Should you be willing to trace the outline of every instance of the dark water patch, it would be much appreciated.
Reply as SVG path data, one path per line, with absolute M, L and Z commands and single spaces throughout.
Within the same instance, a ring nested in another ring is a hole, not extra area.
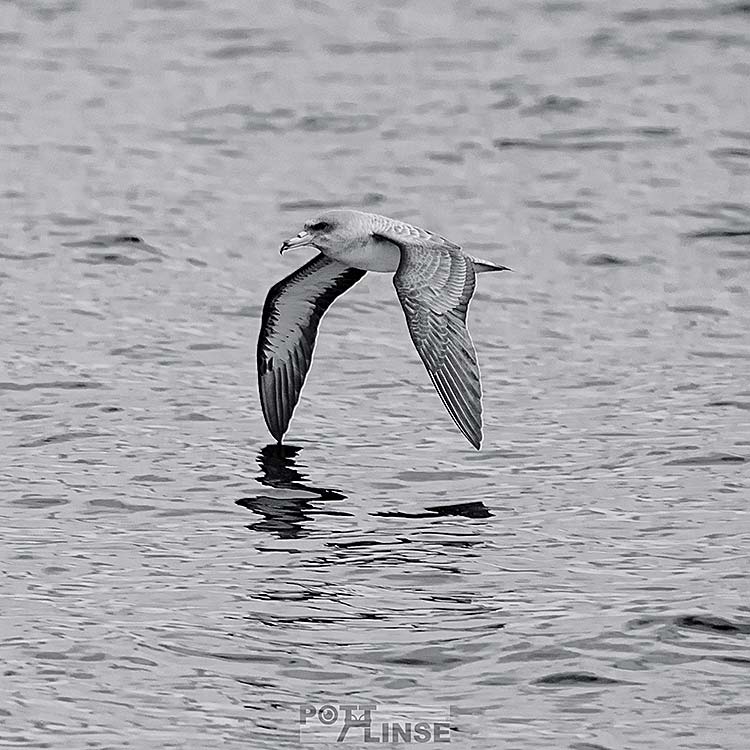
M 583 261 L 585 265 L 594 267 L 607 266 L 631 266 L 635 265 L 633 262 L 624 258 L 607 253 L 598 253 L 587 256 Z
M 51 257 L 52 254 L 47 252 L 40 252 L 24 254 L 19 254 L 0 252 L 0 259 L 7 260 L 15 260 L 24 261 L 35 260 L 43 258 Z
M 492 144 L 499 149 L 519 148 L 533 150 L 587 151 L 591 150 L 618 151 L 637 146 L 644 146 L 661 139 L 671 139 L 676 145 L 680 131 L 676 128 L 660 126 L 640 126 L 629 128 L 614 129 L 608 128 L 584 128 L 550 131 L 541 135 L 537 138 L 519 138 L 495 139 Z
M 244 129 L 247 131 L 279 131 L 283 129 L 285 122 L 290 119 L 291 114 L 276 114 L 271 112 L 267 113 L 256 113 L 247 117 L 244 123 Z M 234 151 L 230 153 L 227 149 L 221 152 L 239 158 L 245 155 L 243 151 Z
M 750 635 L 750 623 L 734 622 L 717 616 L 700 614 L 702 615 L 686 615 L 675 618 L 674 622 L 678 627 L 687 629 L 730 634 L 746 635 Z
M 117 253 L 90 253 L 80 258 L 74 258 L 73 261 L 77 263 L 96 265 L 103 265 L 108 264 L 126 266 L 132 266 L 137 264 L 139 260 Z
M 43 381 L 41 382 L 22 383 L 6 382 L 0 382 L 0 391 L 28 391 L 37 389 L 52 390 L 68 390 L 93 389 L 104 388 L 103 384 L 95 381 Z
M 61 152 L 66 153 L 72 153 L 78 155 L 90 155 L 94 153 L 94 149 L 86 145 L 67 144 L 55 145 L 55 148 Z
M 721 257 L 736 260 L 746 260 L 750 259 L 750 247 L 746 250 L 722 250 L 717 254 Z M 738 290 L 743 294 L 747 290 L 743 287 L 732 287 L 729 291 Z
M 507 43 L 501 38 L 482 40 L 478 39 L 438 38 L 412 39 L 403 42 L 389 41 L 373 41 L 350 43 L 335 43 L 324 46 L 327 51 L 335 55 L 352 55 L 359 54 L 368 55 L 397 54 L 407 52 L 412 53 L 417 50 L 450 52 L 473 51 L 491 51 L 500 49 Z
M 199 351 L 206 351 L 224 349 L 234 349 L 238 347 L 236 347 L 225 344 L 219 343 L 199 343 L 195 344 L 188 345 L 188 350 Z
M 668 41 L 693 43 L 698 42 L 708 42 L 715 46 L 720 48 L 743 47 L 750 47 L 750 37 L 740 34 L 713 31 L 693 28 L 694 29 L 679 29 L 667 31 L 664 36 Z
M 640 24 L 670 21 L 703 20 L 707 18 L 714 17 L 720 13 L 719 8 L 703 8 L 692 6 L 694 7 L 666 7 L 650 9 L 644 8 L 625 11 L 619 14 L 620 21 L 631 24 Z
M 368 539 L 358 539 L 350 541 L 336 541 L 326 542 L 326 546 L 331 548 L 344 550 L 365 548 L 384 547 L 390 548 L 396 545 L 408 545 L 412 542 L 407 539 L 392 540 Z
M 738 351 L 725 351 L 691 350 L 690 355 L 702 358 L 715 359 L 724 359 L 728 360 L 735 359 L 750 359 L 750 352 L 742 350 Z
M 473 501 L 463 503 L 449 504 L 437 506 L 427 506 L 424 512 L 390 511 L 383 511 L 371 513 L 372 516 L 381 517 L 410 518 L 414 519 L 433 518 L 443 516 L 448 516 L 472 518 L 487 518 L 493 515 L 482 501 Z
M 741 15 L 743 16 L 750 15 L 750 2 L 737 2 L 720 6 L 720 12 L 725 15 Z
M 326 45 L 325 49 L 332 54 L 337 55 L 368 54 L 387 54 L 400 53 L 408 50 L 410 46 L 406 43 L 377 41 L 372 42 L 350 43 L 338 43 Z
M 194 8 L 197 4 L 192 0 L 136 0 L 136 6 L 144 9 L 148 9 L 168 11 L 175 11 L 186 10 L 190 8 Z
M 597 675 L 589 672 L 574 672 L 559 672 L 546 675 L 534 681 L 537 685 L 562 686 L 601 685 L 608 685 L 627 684 L 622 681 Z
M 734 454 L 714 453 L 699 455 L 681 459 L 676 459 L 666 462 L 665 465 L 700 466 L 735 464 L 745 463 L 748 459 L 745 457 Z
M 112 435 L 108 433 L 103 433 L 87 431 L 72 431 L 49 436 L 26 443 L 19 444 L 19 447 L 24 447 L 26 448 L 57 444 L 83 439 L 99 437 L 111 437 Z
M 584 8 L 584 3 L 577 0 L 548 0 L 541 5 L 542 9 L 545 13 L 552 14 L 572 13 L 580 11 Z
M 545 338 L 549 338 L 553 339 L 569 341 L 573 340 L 573 336 L 563 332 L 547 327 L 543 327 L 545 328 L 540 329 L 540 335 Z
M 215 29 L 210 29 L 205 32 L 205 36 L 228 41 L 243 41 L 257 36 L 266 32 L 264 28 L 247 28 L 231 27 L 233 28 Z
M 233 104 L 220 107 L 201 109 L 195 111 L 186 116 L 189 121 L 209 122 L 201 128 L 194 125 L 191 129 L 193 133 L 197 132 L 207 138 L 214 134 L 214 140 L 224 140 L 218 137 L 218 128 L 251 131 L 279 131 L 294 117 L 294 111 L 288 108 L 278 107 L 266 110 L 259 110 L 252 106 Z M 233 156 L 242 156 L 245 152 L 233 150 L 228 153 Z
M 604 220 L 597 217 L 589 213 L 580 211 L 574 211 L 569 217 L 572 222 L 575 222 L 589 224 L 603 224 Z
M 712 150 L 710 153 L 717 158 L 732 157 L 750 158 L 750 149 L 738 147 L 724 147 Z
M 520 97 L 511 91 L 502 99 L 494 101 L 489 105 L 491 109 L 509 109 L 514 108 L 520 105 L 521 101 Z
M 426 510 L 438 516 L 454 516 L 470 518 L 488 518 L 493 515 L 483 502 L 479 501 L 468 502 L 435 506 L 426 506 Z
M 113 498 L 101 498 L 88 501 L 88 506 L 98 511 L 127 512 L 150 511 L 155 510 L 155 506 L 142 504 L 129 503 Z
M 440 671 L 472 663 L 484 658 L 482 654 L 469 655 L 468 650 L 479 650 L 481 644 L 475 644 L 474 649 L 469 645 L 460 644 L 451 649 L 439 646 L 430 646 L 414 649 L 393 655 L 385 655 L 381 657 L 383 663 L 388 664 L 402 665 L 410 667 L 423 667 L 433 671 Z
M 750 236 L 750 228 L 731 229 L 721 228 L 714 228 L 688 233 L 686 236 L 693 238 L 710 238 L 733 237 Z
M 716 219 L 720 219 L 724 220 L 729 224 L 740 225 L 740 228 L 745 228 L 750 220 L 750 205 L 741 203 L 725 202 L 717 202 L 691 207 L 682 208 L 681 213 L 685 215 L 699 218 Z
M 622 141 L 583 141 L 577 142 L 557 141 L 538 139 L 517 138 L 493 139 L 493 144 L 497 149 L 556 150 L 586 151 L 591 150 L 609 150 L 616 151 L 623 150 L 627 145 Z
M 426 156 L 429 160 L 444 163 L 463 163 L 464 159 L 463 155 L 459 153 L 439 151 L 431 151 L 426 153 Z
M 303 199 L 295 201 L 288 201 L 278 204 L 281 211 L 321 211 L 339 208 L 344 206 L 371 207 L 382 203 L 387 199 L 382 193 L 368 192 L 361 196 L 337 199 L 325 201 L 317 199 Z
M 750 410 L 750 401 L 746 402 L 739 401 L 735 400 L 717 400 L 717 401 L 708 402 L 707 406 L 712 407 L 732 407 L 744 410 Z
M 264 57 L 281 54 L 288 54 L 292 49 L 291 45 L 287 41 L 281 40 L 275 41 L 263 44 L 237 44 L 227 45 L 215 50 L 208 52 L 208 57 L 220 60 L 235 60 L 247 57 Z
M 56 2 L 45 3 L 39 2 L 25 4 L 21 6 L 24 10 L 34 15 L 42 21 L 49 22 L 55 21 L 58 17 L 68 13 L 72 13 L 79 10 L 79 2 L 76 0 L 59 0 Z
M 40 509 L 67 504 L 70 498 L 55 496 L 46 496 L 35 494 L 24 494 L 14 501 L 14 504 L 31 509 Z
M 0 45 L 6 45 L 17 44 L 21 42 L 24 38 L 21 33 L 15 32 L 2 31 L 0 34 Z
M 586 76 L 576 76 L 573 80 L 576 85 L 585 88 L 599 88 L 607 85 L 610 80 L 610 76 L 594 75 L 590 75 Z
M 153 474 L 146 474 L 142 475 L 132 476 L 131 481 L 137 483 L 152 484 L 157 483 L 166 483 L 175 481 L 175 479 L 171 477 L 167 477 Z
M 628 132 L 648 138 L 673 138 L 679 136 L 679 128 L 662 126 L 640 126 L 628 129 Z
M 296 122 L 295 127 L 303 131 L 314 132 L 354 133 L 374 129 L 379 123 L 379 119 L 376 115 L 360 114 L 350 114 L 319 113 L 321 114 L 303 116 Z
M 583 742 L 576 742 L 569 745 L 569 750 L 612 750 L 612 748 L 607 747 L 603 745 L 597 743 Z
M 485 474 L 476 472 L 462 471 L 460 473 L 433 471 L 425 471 L 407 470 L 395 474 L 393 478 L 411 483 L 414 482 L 448 482 L 460 478 L 478 478 L 476 479 L 486 478 Z
M 149 346 L 141 344 L 136 344 L 126 347 L 115 347 L 108 352 L 112 356 L 123 356 L 129 359 L 140 361 L 159 360 L 159 358 L 174 356 L 177 353 L 172 349 L 162 346 Z
M 386 196 L 381 193 L 373 192 L 369 192 L 364 194 L 361 201 L 361 206 L 373 206 L 381 204 L 386 201 Z
M 744 657 L 723 655 L 716 657 L 718 660 L 726 663 L 744 667 L 750 667 L 750 657 Z M 750 713 L 750 706 L 746 706 L 742 711 L 736 711 L 739 713 Z M 733 712 L 728 710 L 727 712 Z
M 301 199 L 303 200 L 280 202 L 279 209 L 283 211 L 296 211 L 300 210 L 323 211 L 340 207 L 343 204 L 339 201 L 324 201 L 316 199 Z
M 679 305 L 677 306 L 667 306 L 667 309 L 673 312 L 687 314 L 707 315 L 715 317 L 724 317 L 729 315 L 729 311 L 724 309 L 711 306 L 701 305 Z
M 105 320 L 106 316 L 98 311 L 90 310 L 86 310 L 79 308 L 71 308 L 70 311 L 71 313 L 79 315 L 86 317 L 92 317 L 101 320 Z
M 525 205 L 534 208 L 540 208 L 558 212 L 568 212 L 583 207 L 588 206 L 588 203 L 572 200 L 560 201 L 525 200 Z
M 203 128 L 193 128 L 189 130 L 170 134 L 171 137 L 177 138 L 186 144 L 204 146 L 222 146 L 227 144 L 227 139 L 223 137 L 217 137 L 214 130 Z
M 750 132 L 731 130 L 720 130 L 721 135 L 734 139 L 742 141 L 746 141 L 750 142 Z M 747 210 L 747 207 L 743 207 Z
M 734 174 L 746 174 L 750 173 L 750 148 L 735 146 L 733 147 L 724 147 L 713 149 L 709 153 L 718 164 Z
M 204 422 L 213 422 L 217 421 L 216 418 L 205 415 L 199 412 L 194 411 L 185 414 L 179 415 L 174 419 L 177 421 Z
M 97 265 L 104 265 L 108 264 L 130 266 L 144 262 L 159 263 L 166 255 L 162 250 L 145 242 L 142 238 L 129 234 L 116 234 L 114 235 L 96 235 L 89 238 L 61 243 L 62 247 L 73 248 L 93 248 L 95 252 L 88 253 L 84 256 L 73 258 L 73 262 Z
M 566 97 L 555 95 L 547 95 L 535 104 L 525 108 L 521 109 L 521 114 L 529 116 L 541 115 L 551 113 L 568 114 L 576 112 L 586 106 L 586 102 L 576 97 Z
M 615 386 L 619 385 L 618 381 L 603 379 L 589 379 L 582 381 L 565 385 L 565 384 L 559 386 L 566 389 L 580 389 Z
M 94 220 L 86 217 L 74 217 L 57 213 L 51 213 L 53 214 L 48 214 L 46 218 L 54 225 L 67 228 L 72 227 L 76 227 L 89 226 L 95 224 Z

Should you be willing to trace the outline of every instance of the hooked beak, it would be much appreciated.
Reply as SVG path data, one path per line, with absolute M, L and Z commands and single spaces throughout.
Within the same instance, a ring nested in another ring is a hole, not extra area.
M 284 252 L 290 249 L 305 246 L 310 246 L 312 237 L 308 231 L 303 230 L 296 236 L 283 242 L 280 249 L 280 253 L 282 256 Z

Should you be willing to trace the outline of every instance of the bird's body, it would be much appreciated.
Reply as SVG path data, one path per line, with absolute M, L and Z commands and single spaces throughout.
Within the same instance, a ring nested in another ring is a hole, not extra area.
M 268 428 L 279 443 L 286 432 L 312 360 L 317 330 L 322 316 L 335 299 L 361 279 L 367 271 L 394 273 L 394 284 L 406 318 L 411 338 L 440 396 L 456 424 L 474 447 L 479 448 L 482 440 L 481 389 L 476 355 L 466 325 L 466 315 L 478 272 L 508 270 L 503 266 L 469 256 L 457 245 L 436 234 L 387 217 L 346 209 L 327 212 L 305 224 L 305 230 L 282 245 L 282 253 L 291 247 L 315 246 L 321 253 L 271 288 L 266 299 L 258 344 L 258 370 L 261 405 Z
M 340 262 L 348 266 L 362 270 L 383 273 L 396 273 L 400 260 L 400 251 L 393 243 L 372 236 L 367 238 L 359 238 L 344 246 L 333 248 L 324 254 L 329 258 Z

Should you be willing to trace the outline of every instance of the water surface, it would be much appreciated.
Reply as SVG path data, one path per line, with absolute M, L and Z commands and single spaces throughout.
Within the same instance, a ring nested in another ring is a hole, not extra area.
M 3 575 L 1 745 L 6 747 L 193 748 L 297 747 L 298 703 L 355 700 L 451 708 L 453 742 L 466 748 L 745 749 L 750 725 L 749 489 L 750 461 L 750 14 L 744 2 L 393 2 L 373 3 L 140 0 L 130 3 L 38 0 L 0 9 L 0 513 Z M 515 273 L 481 276 L 470 323 L 483 370 L 486 438 L 482 452 L 474 452 L 447 418 L 414 352 L 388 276 L 370 275 L 326 316 L 314 367 L 284 449 L 272 447 L 257 401 L 253 349 L 267 287 L 308 258 L 305 251 L 279 258 L 276 248 L 320 209 L 343 205 L 392 215 L 438 231 L 476 254 L 509 265 Z

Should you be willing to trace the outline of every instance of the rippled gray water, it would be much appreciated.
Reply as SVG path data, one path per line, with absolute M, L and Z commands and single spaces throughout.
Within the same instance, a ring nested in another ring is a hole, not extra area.
M 746 748 L 750 725 L 750 113 L 750 7 L 744 2 L 429 2 L 260 2 L 181 0 L 31 0 L 0 5 L 0 510 L 2 562 L 0 746 L 18 748 L 296 748 L 299 702 L 366 701 L 451 708 L 452 742 L 466 748 L 617 750 L 624 748 Z M 484 373 L 486 448 L 474 453 L 446 416 L 412 348 L 389 277 L 370 275 L 326 317 L 315 365 L 283 452 L 272 448 L 257 403 L 253 349 L 266 288 L 305 260 L 306 252 L 278 258 L 277 247 L 319 208 L 341 204 L 392 215 L 443 233 L 471 252 L 512 266 L 516 273 L 481 277 L 470 323 Z

